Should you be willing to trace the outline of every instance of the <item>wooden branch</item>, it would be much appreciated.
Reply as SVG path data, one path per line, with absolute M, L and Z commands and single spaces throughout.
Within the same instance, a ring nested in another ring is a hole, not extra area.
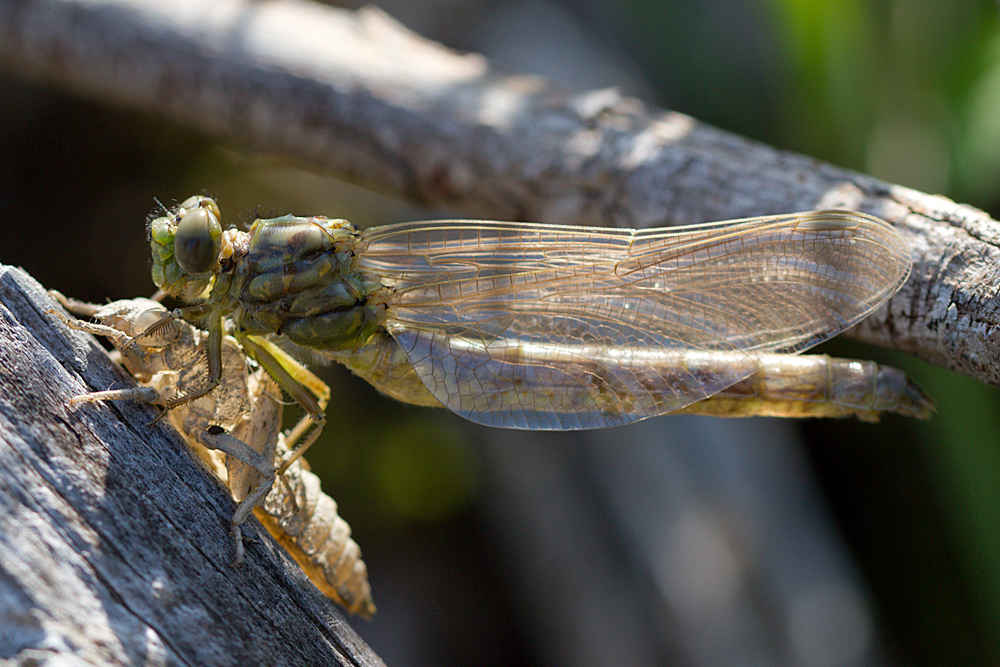
M 1000 276 L 1000 225 L 980 211 L 752 142 L 702 124 L 682 114 L 654 109 L 611 90 L 571 92 L 535 77 L 500 74 L 480 56 L 453 52 L 415 36 L 374 9 L 350 12 L 289 0 L 262 3 L 245 0 L 158 2 L 151 0 L 43 0 L 16 2 L 0 1 L 0 62 L 16 72 L 112 102 L 156 114 L 219 138 L 294 157 L 371 187 L 483 217 L 626 226 L 677 224 L 842 205 L 873 213 L 897 225 L 911 241 L 915 263 L 913 276 L 890 304 L 853 331 L 861 339 L 906 351 L 995 385 L 1000 385 Z
M 248 526 L 247 557 L 241 568 L 230 568 L 233 546 L 227 525 L 235 507 L 227 492 L 196 461 L 178 434 L 162 423 L 151 425 L 157 410 L 127 401 L 69 408 L 66 401 L 77 393 L 131 383 L 90 336 L 68 330 L 43 311 L 56 306 L 40 286 L 20 270 L 0 265 L 0 567 L 4 583 L 0 606 L 0 654 L 21 664 L 67 656 L 75 663 L 101 664 L 258 665 L 268 664 L 383 665 L 382 661 L 359 639 L 331 602 L 321 595 L 259 525 Z

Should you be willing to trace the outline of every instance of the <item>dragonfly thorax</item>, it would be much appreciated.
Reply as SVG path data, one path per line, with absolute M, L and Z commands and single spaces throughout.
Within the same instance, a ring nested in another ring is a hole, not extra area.
M 233 257 L 232 280 L 225 288 L 226 294 L 213 295 L 213 300 L 228 301 L 231 308 L 230 316 L 238 331 L 254 334 L 281 333 L 300 345 L 320 349 L 335 349 L 362 345 L 384 321 L 384 298 L 374 296 L 386 290 L 379 283 L 358 271 L 354 265 L 355 229 L 345 220 L 284 216 L 279 218 L 257 220 L 251 227 L 245 254 Z
M 385 322 L 384 288 L 378 281 L 356 270 L 354 259 L 355 229 L 347 220 L 288 216 L 256 220 L 247 232 L 232 229 L 221 231 L 218 206 L 208 197 L 191 197 L 170 214 L 150 222 L 154 282 L 166 292 L 185 301 L 204 299 L 213 316 L 230 319 L 237 334 L 283 334 L 300 345 L 327 350 L 361 346 Z

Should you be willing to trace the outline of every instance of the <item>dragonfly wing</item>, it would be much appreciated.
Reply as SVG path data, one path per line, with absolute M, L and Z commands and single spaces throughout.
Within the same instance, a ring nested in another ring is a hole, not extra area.
M 410 223 L 373 229 L 357 243 L 359 268 L 374 275 L 391 289 L 387 327 L 428 389 L 447 407 L 479 423 L 528 428 L 582 428 L 614 425 L 672 411 L 709 396 L 755 372 L 757 352 L 798 352 L 850 327 L 884 302 L 905 281 L 910 265 L 908 245 L 887 223 L 858 213 L 820 212 L 643 231 L 475 221 Z M 680 351 L 726 352 L 727 362 L 690 368 L 679 365 Z
M 671 412 L 728 387 L 754 372 L 756 365 L 754 355 L 738 355 L 725 364 L 686 365 L 677 355 L 647 349 L 606 346 L 557 345 L 531 342 L 530 336 L 507 336 L 490 339 L 459 337 L 393 323 L 388 328 L 426 387 L 445 406 L 473 422 L 496 427 L 550 430 L 588 429 L 622 425 L 648 417 Z

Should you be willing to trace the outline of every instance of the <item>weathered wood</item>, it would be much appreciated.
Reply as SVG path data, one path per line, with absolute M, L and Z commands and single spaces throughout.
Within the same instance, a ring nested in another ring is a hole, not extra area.
M 294 157 L 357 182 L 416 200 L 490 218 L 630 226 L 678 224 L 842 205 L 873 213 L 901 227 L 914 248 L 914 276 L 885 307 L 852 332 L 861 339 L 911 353 L 1000 387 L 1000 225 L 980 211 L 734 136 L 677 113 L 655 109 L 612 90 L 571 92 L 536 77 L 503 75 L 477 54 L 460 54 L 419 38 L 376 10 L 347 11 L 287 0 L 263 3 L 240 0 L 158 2 L 154 0 L 42 0 L 0 3 L 0 64 L 14 72 L 195 127 L 215 137 Z
M 242 567 L 231 568 L 232 542 L 227 526 L 234 506 L 226 491 L 199 464 L 175 431 L 161 423 L 151 424 L 158 411 L 129 401 L 68 407 L 68 398 L 81 392 L 124 386 L 131 382 L 90 336 L 70 331 L 43 311 L 56 305 L 35 281 L 18 269 L 0 266 L 0 574 L 0 658 L 26 663 L 63 657 L 75 664 L 252 665 L 382 665 L 382 661 L 360 640 L 332 603 L 315 590 L 302 573 L 254 520 L 246 527 L 248 555 Z

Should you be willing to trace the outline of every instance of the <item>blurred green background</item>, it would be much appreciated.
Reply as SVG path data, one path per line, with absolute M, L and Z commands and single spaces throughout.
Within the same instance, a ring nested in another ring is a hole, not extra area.
M 415 31 L 453 47 L 483 52 L 512 69 L 536 72 L 578 87 L 619 86 L 632 94 L 748 137 L 924 191 L 943 194 L 1000 216 L 1000 23 L 996 1 L 710 0 L 706 2 L 399 0 L 377 3 Z M 8 77 L 0 81 L 0 261 L 24 267 L 45 285 L 86 300 L 121 298 L 152 293 L 143 223 L 159 196 L 168 205 L 200 191 L 217 197 L 229 223 L 288 212 L 346 217 L 364 226 L 450 213 L 422 210 L 303 170 L 281 160 L 211 143 L 185 130 L 108 106 L 55 93 Z M 938 415 L 926 424 L 888 418 L 877 427 L 851 422 L 802 424 L 811 459 L 871 594 L 891 659 L 911 665 L 1000 664 L 1000 405 L 997 390 L 897 354 L 837 341 L 823 351 L 878 360 L 903 367 L 938 401 Z M 329 410 L 328 444 L 315 447 L 308 457 L 343 510 L 366 554 L 402 554 L 369 561 L 374 576 L 420 579 L 425 563 L 399 545 L 421 543 L 422 553 L 447 552 L 453 560 L 448 580 L 427 576 L 423 599 L 440 598 L 442 586 L 468 599 L 450 612 L 460 627 L 480 601 L 504 594 L 488 583 L 470 598 L 465 584 L 477 577 L 475 550 L 467 551 L 479 465 L 467 442 L 478 435 L 447 415 L 382 401 L 371 389 L 338 368 L 326 374 L 339 400 Z M 436 664 L 477 664 L 491 645 L 480 637 L 455 655 L 442 648 Z

